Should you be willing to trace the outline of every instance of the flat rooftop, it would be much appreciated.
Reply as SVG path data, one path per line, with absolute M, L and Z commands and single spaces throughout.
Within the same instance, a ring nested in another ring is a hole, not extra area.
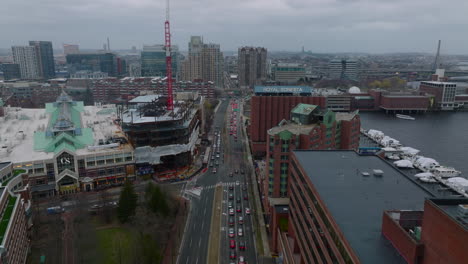
M 281 121 L 279 125 L 272 128 L 266 132 L 270 135 L 274 135 L 286 130 L 292 133 L 297 135 L 301 134 L 308 135 L 313 129 L 313 128 L 317 126 L 317 124 L 314 124 L 300 125 L 291 121 Z
M 315 187 L 338 226 L 362 263 L 367 263 L 371 264 L 378 263 L 390 264 L 406 262 L 388 240 L 384 238 L 381 232 L 382 218 L 384 210 L 423 210 L 425 198 L 433 196 L 410 180 L 396 169 L 377 156 L 361 156 L 354 151 L 336 150 L 328 151 L 294 151 L 294 154 Z M 383 171 L 383 176 L 379 177 L 373 175 L 373 169 L 379 169 Z M 363 176 L 361 172 L 368 172 L 371 176 Z
M 455 221 L 459 223 L 464 229 L 468 230 L 468 215 L 465 213 L 468 212 L 468 198 L 460 198 L 450 199 L 439 198 L 435 199 L 431 199 L 429 200 L 433 203 L 443 211 L 451 218 Z M 461 211 L 460 207 L 462 207 L 465 209 L 463 210 L 465 214 L 462 215 L 460 212 Z
M 50 116 L 44 108 L 33 109 L 9 107 L 5 109 L 5 117 L 0 117 L 0 162 L 10 161 L 14 163 L 27 162 L 36 160 L 49 159 L 53 157 L 55 153 L 53 152 L 34 151 L 34 135 L 36 131 L 40 132 L 45 130 L 48 125 Z M 124 135 L 119 127 L 114 124 L 113 120 L 117 118 L 114 106 L 110 105 L 98 106 L 85 106 L 80 118 L 83 128 L 92 128 L 93 140 L 93 145 L 98 145 L 100 139 L 104 140 L 108 137 L 115 135 L 122 136 Z M 77 154 L 87 154 L 91 153 L 115 151 L 115 148 L 96 151 L 92 151 L 85 147 L 76 151 Z M 125 148 L 130 147 L 125 145 L 119 148 Z
M 10 162 L 0 162 L 0 171 L 4 168 L 10 165 L 12 163 Z

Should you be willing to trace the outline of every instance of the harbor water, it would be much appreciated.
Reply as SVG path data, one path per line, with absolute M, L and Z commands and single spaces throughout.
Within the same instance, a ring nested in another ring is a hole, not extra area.
M 452 112 L 436 113 L 416 114 L 410 115 L 416 118 L 416 120 L 410 120 L 400 119 L 392 115 L 388 115 L 382 112 L 360 112 L 361 126 L 365 130 L 372 129 L 380 130 L 387 135 L 400 141 L 401 144 L 421 150 L 419 155 L 432 158 L 436 160 L 442 165 L 452 167 L 462 172 L 463 177 L 468 178 L 468 112 Z

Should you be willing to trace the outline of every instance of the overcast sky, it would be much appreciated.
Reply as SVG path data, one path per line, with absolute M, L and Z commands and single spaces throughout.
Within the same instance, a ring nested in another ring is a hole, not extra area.
M 418 51 L 435 53 L 438 38 L 442 40 L 442 53 L 459 54 L 468 54 L 468 0 L 253 0 L 171 0 L 171 26 L 173 43 L 181 46 L 182 50 L 187 50 L 187 43 L 191 35 L 202 35 L 205 42 L 220 43 L 222 50 L 237 50 L 238 46 L 247 45 L 263 46 L 271 50 L 283 50 L 298 51 L 303 47 L 314 52 L 409 52 Z M 52 40 L 55 48 L 59 48 L 62 43 L 80 44 L 80 48 L 101 48 L 109 35 L 112 49 L 130 49 L 132 45 L 141 48 L 143 44 L 162 44 L 164 40 L 165 0 L 0 0 L 0 47 L 7 48 L 13 45 L 27 45 L 27 40 Z

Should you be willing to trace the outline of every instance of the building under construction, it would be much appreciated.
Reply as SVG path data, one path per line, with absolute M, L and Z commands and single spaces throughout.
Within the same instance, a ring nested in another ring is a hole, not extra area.
M 118 112 L 123 131 L 127 134 L 129 140 L 135 149 L 135 157 L 138 175 L 151 175 L 160 178 L 161 180 L 170 179 L 178 179 L 186 177 L 190 168 L 197 151 L 197 144 L 201 127 L 201 108 L 203 97 L 199 96 L 195 93 L 192 93 L 183 100 L 174 100 L 174 110 L 167 110 L 167 97 L 159 95 L 147 95 L 137 97 L 118 107 Z

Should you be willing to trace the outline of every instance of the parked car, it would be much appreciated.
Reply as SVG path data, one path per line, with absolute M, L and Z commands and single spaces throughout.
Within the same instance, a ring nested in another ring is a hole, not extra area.
M 235 240 L 231 239 L 230 242 L 230 247 L 231 249 L 235 249 L 236 248 L 236 244 Z
M 250 209 L 248 208 L 246 208 L 245 211 L 247 215 L 250 215 Z

